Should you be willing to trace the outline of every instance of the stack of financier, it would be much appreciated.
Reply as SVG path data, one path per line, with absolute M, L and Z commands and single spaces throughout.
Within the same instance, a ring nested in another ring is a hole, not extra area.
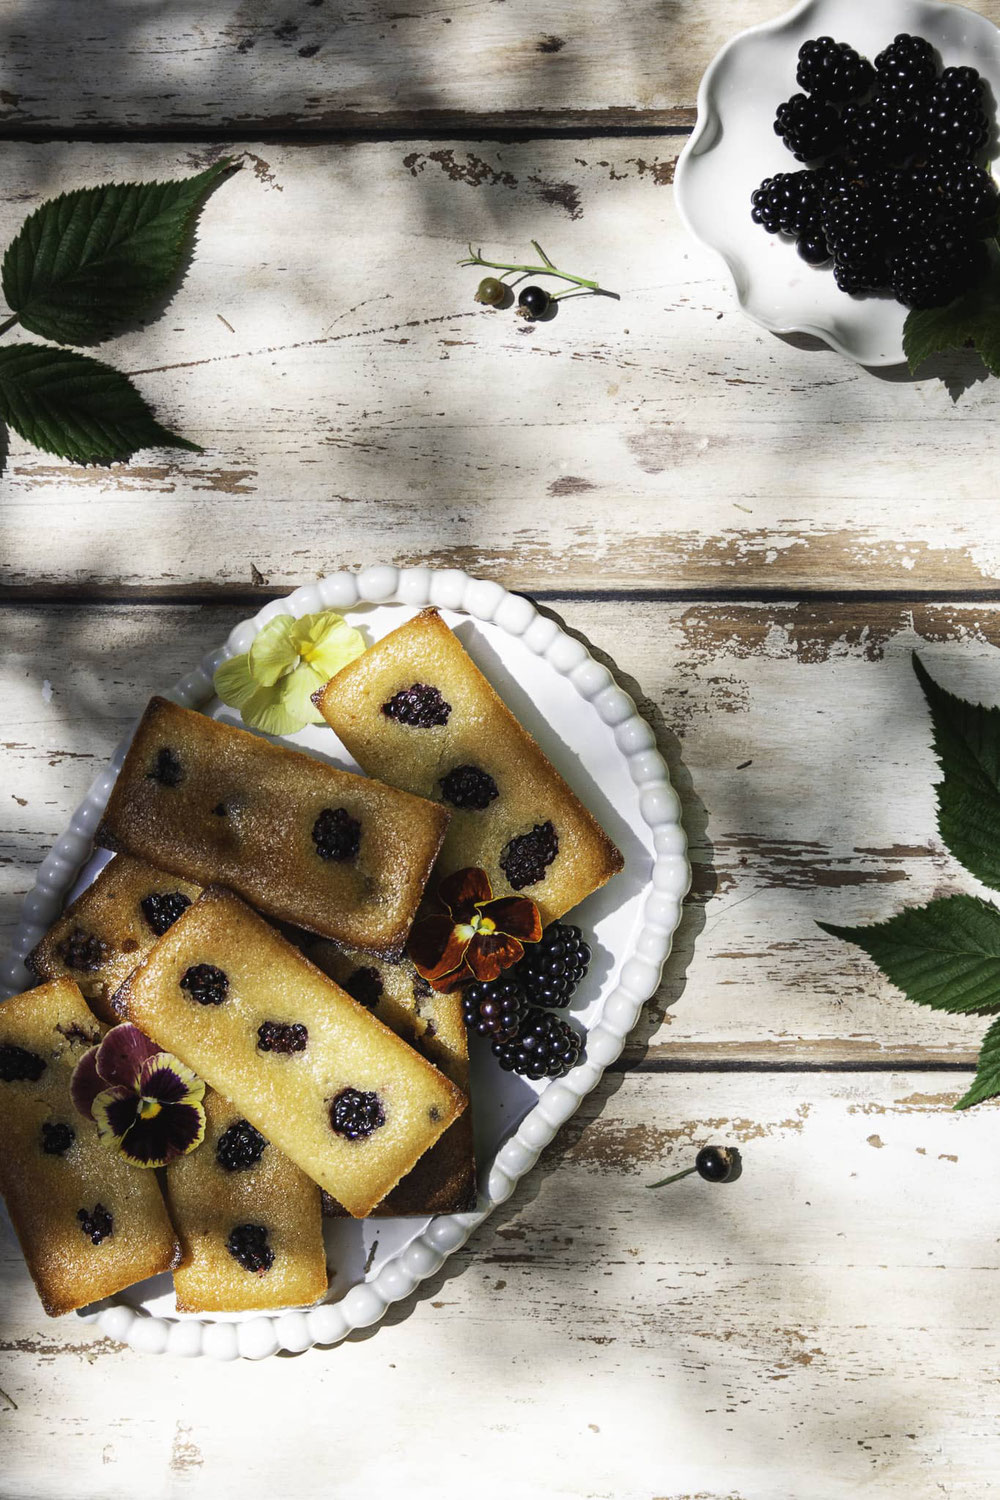
M 424 611 L 338 674 L 317 697 L 320 710 L 370 776 L 358 776 L 155 697 L 145 709 L 96 837 L 114 856 L 32 952 L 28 964 L 44 982 L 0 1006 L 0 1187 L 44 1307 L 53 1316 L 97 1301 L 149 1277 L 172 1270 L 179 1311 L 199 1312 L 310 1305 L 328 1293 L 322 1215 L 427 1214 L 471 1209 L 476 1195 L 467 1047 L 459 992 L 434 992 L 403 953 L 429 879 L 471 864 L 487 870 L 497 895 L 523 891 L 551 922 L 622 868 L 622 858 L 434 611 Z M 69 1083 L 80 1057 L 125 1019 L 206 1082 L 203 1143 L 161 1171 L 138 1168 L 99 1142 L 96 1126 L 73 1108 Z

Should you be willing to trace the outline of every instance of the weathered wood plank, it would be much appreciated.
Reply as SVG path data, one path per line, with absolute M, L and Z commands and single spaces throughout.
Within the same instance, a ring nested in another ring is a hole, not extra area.
M 629 1075 L 587 1101 L 519 1192 L 427 1288 L 378 1329 L 334 1350 L 231 1367 L 139 1357 L 93 1337 L 71 1317 L 51 1324 L 39 1313 L 16 1251 L 0 1230 L 0 1411 L 5 1493 L 26 1500 L 80 1497 L 295 1495 L 363 1500 L 375 1491 L 430 1500 L 474 1490 L 486 1500 L 524 1494 L 683 1500 L 853 1500 L 859 1493 L 978 1500 L 991 1489 L 1000 1460 L 992 1403 L 995 1387 L 999 1214 L 994 1195 L 983 1191 L 983 1164 L 995 1154 L 996 1109 L 955 1115 L 953 1078 L 933 1074 L 810 1078 L 807 1096 L 794 1078 Z M 695 1177 L 651 1193 L 644 1184 L 690 1163 L 697 1147 L 708 1140 L 739 1145 L 744 1173 L 735 1184 L 713 1187 Z
M 977 498 L 993 492 L 993 439 L 1000 408 L 996 382 L 978 383 L 956 402 L 942 382 L 880 380 L 829 352 L 799 350 L 762 333 L 737 313 L 723 273 L 680 229 L 670 190 L 674 144 L 655 139 L 269 148 L 217 191 L 204 215 L 197 256 L 175 301 L 153 326 L 106 346 L 109 358 L 133 372 L 163 418 L 206 447 L 203 455 L 142 454 L 132 466 L 108 471 L 65 466 L 13 439 L 4 484 L 0 585 L 40 591 L 96 584 L 175 589 L 249 583 L 254 566 L 279 588 L 312 573 L 389 558 L 452 563 L 531 588 L 885 588 L 966 590 L 995 587 L 1000 568 L 1000 511 Z M 8 146 L 0 242 L 43 195 L 80 182 L 181 171 L 206 161 L 206 151 L 144 146 Z M 455 266 L 469 238 L 502 255 L 526 255 L 533 236 L 570 269 L 598 274 L 622 299 L 570 299 L 552 322 L 534 326 L 473 305 L 476 271 Z M 969 361 L 959 354 L 949 367 L 957 380 Z
M 666 6 L 647 0 L 609 12 L 594 0 L 550 2 L 542 11 L 528 0 L 474 7 L 454 7 L 440 0 L 413 0 L 404 11 L 383 0 L 368 6 L 257 0 L 239 5 L 183 3 L 157 9 L 98 0 L 84 7 L 43 0 L 22 7 L 8 0 L 0 10 L 4 54 L 1 126 L 8 128 L 93 129 L 278 130 L 428 127 L 474 130 L 498 126 L 614 126 L 691 123 L 700 75 L 718 48 L 737 31 L 783 12 L 783 0 L 731 0 L 722 7 L 705 0 Z M 996 0 L 980 0 L 972 7 L 996 18 L 1000 13 Z
M 845 923 L 879 920 L 904 905 L 970 884 L 935 835 L 932 785 L 935 773 L 925 712 L 907 657 L 920 644 L 930 664 L 955 690 L 990 700 L 1000 699 L 1000 607 L 831 605 L 683 605 L 570 601 L 557 613 L 609 661 L 654 723 L 684 799 L 694 865 L 693 892 L 663 984 L 625 1058 L 658 1066 L 865 1065 L 912 1061 L 970 1063 L 984 1023 L 939 1015 L 911 1005 L 882 981 L 859 952 L 820 933 L 816 919 Z M 149 607 L 0 610 L 6 648 L 0 668 L 5 720 L 0 772 L 6 802 L 0 807 L 0 930 L 10 931 L 33 871 L 144 698 L 190 668 L 244 613 L 212 607 Z

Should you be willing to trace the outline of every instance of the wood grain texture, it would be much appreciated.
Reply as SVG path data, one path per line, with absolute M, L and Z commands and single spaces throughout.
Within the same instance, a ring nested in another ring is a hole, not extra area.
M 523 144 L 409 142 L 257 149 L 205 207 L 196 257 L 176 298 L 152 326 L 104 346 L 110 360 L 131 371 L 164 420 L 205 446 L 204 455 L 143 452 L 129 468 L 85 469 L 57 462 L 12 437 L 0 517 L 0 586 L 37 595 L 102 586 L 176 593 L 250 584 L 254 568 L 279 589 L 310 575 L 388 558 L 455 565 L 528 588 L 750 591 L 805 589 L 995 590 L 1000 572 L 1000 511 L 991 503 L 998 383 L 981 381 L 954 398 L 972 366 L 960 353 L 943 367 L 952 383 L 876 378 L 829 351 L 802 350 L 764 334 L 738 313 L 723 271 L 680 229 L 670 188 L 675 145 L 653 138 L 606 141 L 534 141 Z M 201 148 L 21 144 L 6 148 L 0 242 L 42 196 L 81 182 L 187 171 L 214 154 Z M 455 266 L 470 239 L 499 256 L 524 256 L 533 237 L 568 268 L 597 275 L 622 298 L 570 298 L 553 321 L 532 326 L 472 303 L 478 272 Z
M 653 724 L 683 798 L 694 867 L 693 890 L 663 984 L 624 1059 L 656 1066 L 872 1065 L 916 1061 L 971 1065 L 984 1025 L 975 1019 L 947 1017 L 912 1005 L 883 981 L 862 953 L 819 932 L 817 919 L 847 924 L 880 920 L 906 904 L 973 886 L 936 837 L 928 722 L 908 654 L 919 645 L 932 669 L 955 691 L 996 702 L 1000 695 L 1000 608 L 962 606 L 589 603 L 573 600 L 554 611 L 612 666 Z M 0 679 L 6 710 L 0 769 L 6 802 L 0 811 L 0 914 L 9 933 L 35 869 L 142 702 L 195 664 L 245 613 L 205 607 L 71 607 L 0 610 L 7 641 Z
M 180 128 L 209 133 L 228 127 L 294 131 L 311 128 L 402 128 L 415 121 L 452 126 L 526 125 L 690 123 L 700 73 L 729 34 L 783 10 L 782 0 L 734 0 L 720 8 L 705 0 L 681 6 L 642 0 L 611 14 L 595 0 L 555 0 L 541 8 L 527 0 L 459 7 L 442 0 L 413 0 L 404 8 L 388 0 L 365 5 L 319 0 L 243 0 L 235 5 L 214 0 L 149 7 L 98 0 L 81 7 L 55 0 L 5 1 L 0 10 L 0 55 L 4 56 L 1 126 L 7 129 Z
M 956 1116 L 952 1078 L 931 1073 L 809 1079 L 770 1077 L 611 1078 L 566 1127 L 519 1192 L 430 1283 L 378 1328 L 333 1350 L 234 1366 L 136 1356 L 92 1335 L 72 1317 L 52 1324 L 39 1314 L 17 1252 L 0 1227 L 0 1434 L 4 1455 L 3 1494 L 23 1500 L 286 1496 L 367 1500 L 372 1493 L 456 1500 L 473 1486 L 482 1500 L 558 1495 L 580 1500 L 788 1500 L 947 1495 L 950 1500 L 979 1500 L 990 1491 L 1000 1456 L 993 1410 L 1000 1220 L 995 1195 L 983 1192 L 983 1163 L 994 1156 L 996 1108 Z M 739 1145 L 744 1171 L 738 1182 L 717 1188 L 694 1177 L 653 1193 L 644 1184 L 686 1164 L 707 1139 Z
M 182 129 L 210 135 L 222 129 L 281 131 L 438 126 L 458 129 L 575 126 L 588 128 L 692 124 L 698 81 L 714 54 L 732 34 L 787 10 L 783 0 L 690 0 L 684 5 L 644 0 L 610 11 L 595 0 L 552 0 L 542 8 L 528 0 L 455 7 L 444 0 L 413 0 L 402 10 L 389 0 L 363 5 L 320 0 L 243 0 L 237 5 L 186 0 L 163 7 L 98 0 L 81 7 L 59 0 L 6 1 L 0 9 L 0 55 L 4 56 L 0 129 Z M 973 8 L 997 19 L 997 0 L 978 0 Z

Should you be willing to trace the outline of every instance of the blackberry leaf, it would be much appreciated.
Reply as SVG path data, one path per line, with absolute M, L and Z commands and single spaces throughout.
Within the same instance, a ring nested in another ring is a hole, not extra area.
M 171 292 L 202 202 L 212 185 L 235 164 L 229 157 L 194 176 L 177 181 L 102 185 L 73 191 L 44 202 L 24 223 L 4 255 L 0 277 L 5 300 L 26 330 L 59 343 L 86 344 L 100 342 L 144 314 Z
M 916 1003 L 955 1014 L 996 1015 L 1000 1010 L 1000 910 L 977 898 L 958 895 L 931 902 L 926 907 L 908 908 L 886 922 L 863 927 L 841 927 L 819 922 L 821 930 L 855 944 L 872 958 L 886 977 Z
M 904 324 L 903 349 L 912 374 L 933 354 L 972 343 L 989 372 L 1000 377 L 1000 268 L 994 263 L 986 279 L 973 289 L 944 306 L 910 311 Z
M 996 1020 L 987 1032 L 980 1049 L 975 1077 L 969 1091 L 954 1105 L 955 1109 L 964 1109 L 1000 1094 L 1000 1020 Z
M 964 701 L 936 684 L 915 653 L 912 662 L 932 714 L 933 746 L 944 776 L 937 789 L 939 831 L 950 852 L 975 876 L 993 889 L 1000 889 L 1000 710 Z
M 107 463 L 126 460 L 137 450 L 149 447 L 173 447 L 202 452 L 197 445 L 168 431 L 159 424 L 146 402 L 126 375 L 99 361 L 78 352 L 31 343 L 0 346 L 0 418 L 36 447 L 79 463 Z

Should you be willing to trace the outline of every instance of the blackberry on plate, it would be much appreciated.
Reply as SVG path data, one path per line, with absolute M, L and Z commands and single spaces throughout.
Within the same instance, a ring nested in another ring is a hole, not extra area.
M 275 1253 L 268 1243 L 268 1231 L 264 1226 L 253 1224 L 240 1224 L 232 1229 L 227 1240 L 227 1249 L 241 1267 L 249 1273 L 262 1274 L 266 1273 L 274 1263 Z
M 955 233 L 984 238 L 995 234 L 1000 213 L 1000 191 L 988 172 L 970 161 L 954 161 L 946 159 L 932 161 L 911 173 L 905 196 L 911 223 L 917 231 L 926 234 L 938 226 L 946 226 Z
M 265 1137 L 247 1120 L 241 1119 L 236 1121 L 223 1132 L 216 1145 L 216 1158 L 220 1167 L 229 1172 L 249 1170 L 259 1162 L 268 1143 Z
M 875 80 L 875 71 L 870 62 L 846 43 L 837 42 L 829 35 L 805 41 L 799 50 L 796 81 L 802 89 L 816 98 L 834 104 L 843 103 L 860 98 L 869 90 Z
M 530 1005 L 516 1036 L 507 1042 L 493 1041 L 492 1050 L 502 1069 L 536 1080 L 546 1077 L 553 1078 L 563 1076 L 578 1062 L 582 1049 L 582 1038 L 570 1025 L 550 1012 Z
M 911 101 L 930 88 L 937 76 L 936 60 L 933 48 L 924 38 L 900 32 L 889 46 L 876 56 L 875 63 L 876 81 L 879 94 L 885 98 L 894 98 L 904 102 Z
M 311 835 L 320 859 L 342 862 L 354 857 L 359 851 L 361 834 L 361 822 L 350 815 L 345 808 L 330 809 L 326 807 L 319 815 L 314 824 Z
M 784 232 L 797 236 L 813 232 L 818 228 L 823 198 L 823 185 L 819 173 L 807 170 L 778 174 L 764 180 L 751 196 L 753 221 L 761 225 L 770 233 Z
M 177 891 L 166 893 L 154 892 L 141 899 L 140 906 L 147 924 L 156 936 L 162 936 L 191 903 L 190 898 L 182 892 Z
M 831 253 L 821 230 L 815 233 L 807 233 L 799 237 L 796 243 L 798 253 L 803 260 L 812 265 L 822 265 L 830 259 Z
M 508 974 L 492 982 L 475 982 L 467 986 L 462 994 L 462 1012 L 466 1027 L 480 1035 L 504 1042 L 512 1040 L 516 1035 L 527 1010 L 527 1002 L 524 991 L 515 978 Z
M 925 149 L 955 158 L 970 160 L 984 150 L 989 139 L 990 129 L 986 114 L 978 104 L 951 97 L 936 84 L 922 106 L 917 119 L 922 143 Z
M 216 966 L 209 964 L 197 964 L 189 967 L 179 981 L 180 987 L 188 993 L 194 1001 L 202 1005 L 217 1005 L 224 1002 L 228 993 L 228 977 L 225 972 Z
M 528 1001 L 534 1005 L 561 1008 L 568 1004 L 588 969 L 592 957 L 589 945 L 584 941 L 580 928 L 571 924 L 555 922 L 546 928 L 539 942 L 526 947 L 524 956 L 514 971 Z
M 844 114 L 844 126 L 848 148 L 858 162 L 877 165 L 901 165 L 911 157 L 920 142 L 918 128 L 911 113 L 904 107 L 889 99 L 876 98 L 870 104 L 853 107 Z
M 988 252 L 983 241 L 943 236 L 899 250 L 890 265 L 892 289 L 898 300 L 908 307 L 925 308 L 944 305 L 973 287 L 984 278 L 989 266 Z
M 799 161 L 814 160 L 839 150 L 845 138 L 839 113 L 832 105 L 800 93 L 778 106 L 773 129 Z

